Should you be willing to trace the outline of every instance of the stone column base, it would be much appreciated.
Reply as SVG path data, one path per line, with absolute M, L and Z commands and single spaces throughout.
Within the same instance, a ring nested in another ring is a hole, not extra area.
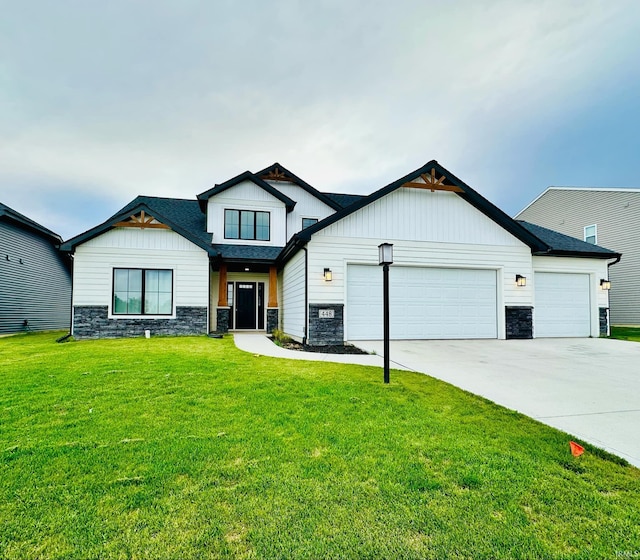
M 218 307 L 216 315 L 217 319 L 216 322 L 216 331 L 220 333 L 228 333 L 229 329 L 230 315 L 230 307 Z
M 344 327 L 343 316 L 344 304 L 313 304 L 309 303 L 309 330 L 307 338 L 307 345 L 314 346 L 344 345 Z
M 608 314 L 609 308 L 599 307 L 599 332 L 600 336 L 609 336 L 610 332 L 609 331 L 609 319 Z
M 266 327 L 267 333 L 271 333 L 275 330 L 279 328 L 279 308 L 267 308 L 267 316 Z
M 533 339 L 533 308 L 529 306 L 511 306 L 505 308 L 506 339 Z

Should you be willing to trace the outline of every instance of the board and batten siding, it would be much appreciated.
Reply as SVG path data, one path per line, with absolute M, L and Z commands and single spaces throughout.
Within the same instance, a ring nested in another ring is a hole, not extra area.
M 0 225 L 0 335 L 25 331 L 24 320 L 28 321 L 28 330 L 46 330 L 69 329 L 71 308 L 71 276 L 61 254 L 49 240 L 40 235 L 24 229 L 15 224 L 1 220 Z
M 580 239 L 584 240 L 584 227 L 596 224 L 597 228 L 597 244 L 622 254 L 622 261 L 609 268 L 609 277 L 612 283 L 610 294 L 610 311 L 612 324 L 640 324 L 640 231 L 638 227 L 640 223 L 640 191 L 628 189 L 601 189 L 557 188 L 551 187 L 519 214 L 515 217 Z M 606 270 L 601 278 L 607 278 Z
M 316 236 L 324 236 L 352 238 L 385 239 L 392 243 L 394 239 L 410 241 L 427 241 L 481 245 L 526 247 L 523 243 L 470 204 L 454 193 L 442 191 L 431 192 L 423 189 L 399 188 L 388 195 L 360 209 L 317 233 Z
M 535 315 L 535 272 L 582 274 L 589 276 L 590 306 L 590 329 L 592 337 L 599 337 L 599 308 L 609 308 L 609 291 L 600 289 L 600 279 L 605 277 L 607 270 L 607 260 L 598 259 L 533 256 L 533 263 L 534 274 L 531 278 L 531 282 L 527 281 L 527 286 L 531 285 L 533 292 L 533 303 Z
M 244 244 L 272 246 L 284 246 L 287 240 L 286 227 L 286 208 L 284 203 L 250 181 L 244 181 L 217 194 L 208 199 L 207 214 L 207 231 L 212 234 L 212 242 L 219 244 Z M 269 241 L 233 239 L 225 239 L 224 232 L 224 209 L 263 211 L 270 212 L 270 237 Z
M 328 303 L 346 301 L 347 264 L 378 264 L 378 245 L 383 242 L 394 243 L 394 264 L 404 266 L 422 266 L 450 268 L 491 269 L 497 271 L 497 310 L 509 305 L 532 306 L 533 293 L 530 286 L 520 287 L 515 286 L 515 275 L 520 274 L 528 277 L 532 275 L 530 248 L 454 193 L 441 191 L 432 192 L 420 189 L 401 188 L 318 232 L 309 243 L 309 302 Z M 498 312 L 498 336 L 504 339 L 505 333 L 503 313 Z M 323 282 L 323 269 L 332 268 L 333 282 Z
M 305 313 L 305 250 L 300 250 L 292 259 L 287 262 L 282 272 L 282 293 L 280 303 L 280 322 L 285 333 L 300 340 L 306 336 Z
M 302 218 L 313 218 L 321 220 L 336 212 L 335 210 L 308 192 L 297 185 L 290 183 L 284 182 L 266 181 L 279 191 L 296 202 L 296 204 L 292 211 L 288 212 L 286 219 L 287 223 L 286 230 L 287 241 L 294 234 L 302 230 Z
M 206 252 L 175 232 L 161 229 L 115 228 L 78 246 L 75 251 L 73 271 L 74 281 L 73 306 L 108 306 L 111 313 L 112 297 L 113 268 L 135 268 L 172 269 L 174 273 L 174 307 L 209 307 L 209 259 Z

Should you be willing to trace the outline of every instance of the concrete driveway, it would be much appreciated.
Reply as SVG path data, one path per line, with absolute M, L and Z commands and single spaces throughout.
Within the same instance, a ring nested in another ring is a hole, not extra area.
M 391 366 L 425 373 L 567 432 L 626 459 L 640 468 L 640 344 L 610 339 L 536 339 L 528 340 L 391 341 L 390 352 Z M 383 346 L 382 341 L 359 341 L 353 344 L 382 356 Z

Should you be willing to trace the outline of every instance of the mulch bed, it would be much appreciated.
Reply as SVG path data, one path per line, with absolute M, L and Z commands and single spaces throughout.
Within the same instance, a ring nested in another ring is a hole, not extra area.
M 304 345 L 295 341 L 289 341 L 283 343 L 277 344 L 283 348 L 299 351 L 334 354 L 344 354 L 367 355 L 368 353 L 350 344 L 322 346 L 314 346 Z M 272 337 L 271 340 L 275 343 Z

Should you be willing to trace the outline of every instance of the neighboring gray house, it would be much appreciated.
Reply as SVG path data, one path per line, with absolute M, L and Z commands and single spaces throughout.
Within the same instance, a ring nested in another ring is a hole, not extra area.
M 70 329 L 71 283 L 69 258 L 58 250 L 62 240 L 58 235 L 0 202 L 0 335 L 25 331 Z
M 613 250 L 622 254 L 621 261 L 610 267 L 611 288 L 610 293 L 610 322 L 615 325 L 640 325 L 640 230 L 640 189 L 556 187 L 550 187 L 539 196 L 515 217 L 522 219 Z
M 191 200 L 140 196 L 103 223 L 63 244 L 62 249 L 73 255 L 73 336 L 80 338 L 156 335 L 240 331 L 271 331 L 275 328 L 311 345 L 341 344 L 346 340 L 368 340 L 382 338 L 382 275 L 378 260 L 378 246 L 385 241 L 394 244 L 394 260 L 390 273 L 390 335 L 392 339 L 588 337 L 607 333 L 608 292 L 601 284 L 607 277 L 607 265 L 620 257 L 617 253 L 531 224 L 516 222 L 434 160 L 430 162 L 367 196 L 339 195 L 319 191 L 277 163 L 256 173 L 246 172 L 212 187 Z

